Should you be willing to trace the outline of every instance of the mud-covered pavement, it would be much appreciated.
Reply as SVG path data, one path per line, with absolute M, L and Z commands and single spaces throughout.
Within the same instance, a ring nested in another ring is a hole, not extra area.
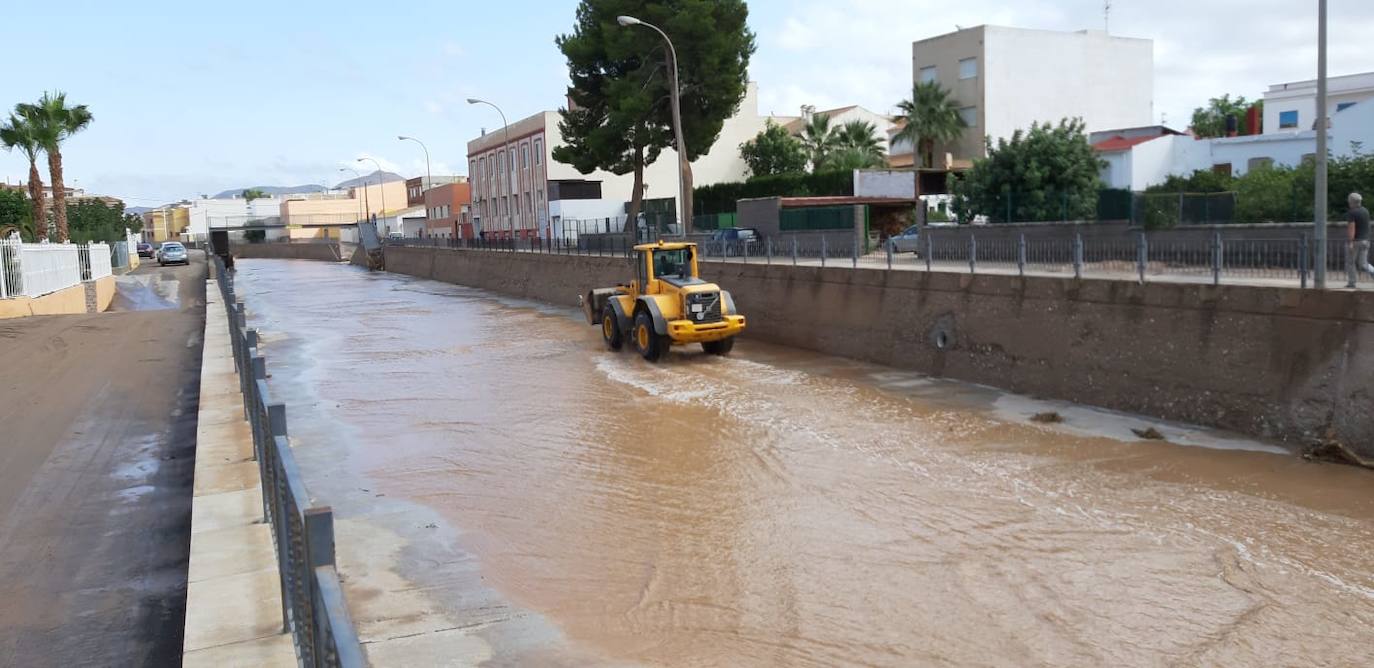
M 1374 665 L 1374 473 L 1303 461 L 1278 447 L 1205 430 L 1022 397 L 846 360 L 744 340 L 728 360 L 686 351 L 653 366 L 628 353 L 608 353 L 574 309 L 513 302 L 461 287 L 325 263 L 249 260 L 239 262 L 238 288 L 263 336 L 273 388 L 287 404 L 291 433 L 310 491 L 339 514 L 338 557 L 351 607 L 364 640 L 414 638 L 417 657 L 459 657 L 508 665 Z M 1066 416 L 1062 424 L 1035 424 L 1028 417 L 1051 409 Z M 1143 441 L 1130 430 L 1152 426 L 1172 442 Z
M 197 252 L 190 266 L 160 268 L 150 263 L 118 279 L 119 292 L 111 312 L 90 315 L 44 316 L 0 321 L 0 666 L 92 666 L 179 665 L 181 651 L 204 303 L 205 264 Z

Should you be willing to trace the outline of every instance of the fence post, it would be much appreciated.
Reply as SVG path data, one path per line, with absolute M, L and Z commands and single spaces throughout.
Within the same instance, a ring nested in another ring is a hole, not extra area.
M 251 403 L 245 403 L 245 418 L 248 419 L 256 447 L 261 440 L 263 432 L 268 428 L 262 424 L 261 417 L 256 409 L 257 404 L 262 401 L 262 397 L 259 395 L 257 381 L 266 379 L 265 357 L 255 353 L 256 347 L 250 350 L 251 356 L 251 376 L 249 380 L 250 394 L 245 396 L 251 397 Z
M 1081 278 L 1083 262 L 1083 242 L 1081 233 L 1076 233 L 1073 243 L 1073 265 L 1075 277 L 1077 279 Z
M 886 254 L 887 266 L 888 270 L 892 270 L 893 254 L 893 242 L 890 238 L 887 244 L 885 244 L 886 248 Z
M 792 241 L 792 262 L 793 266 L 797 265 L 798 248 L 797 239 L 794 235 Z
M 749 251 L 748 241 L 746 240 L 741 242 L 742 248 L 742 252 L 743 262 L 747 264 L 749 257 L 748 249 Z
M 267 405 L 268 420 L 267 433 L 267 438 L 260 449 L 260 460 L 259 465 L 261 472 L 260 479 L 263 483 L 264 522 L 270 519 L 275 522 L 270 516 L 271 509 L 275 504 L 269 502 L 268 494 L 270 493 L 267 482 L 272 476 L 265 473 L 267 468 L 275 465 L 270 453 L 277 436 L 285 438 L 287 434 L 286 423 L 286 409 L 285 404 L 279 402 Z
M 969 238 L 969 259 L 970 273 L 976 273 L 977 244 L 975 235 L 971 231 Z
M 1148 241 L 1144 232 L 1139 232 L 1137 238 L 1137 265 L 1139 281 L 1142 285 L 1145 281 L 1148 259 Z
M 1301 234 L 1299 241 L 1299 250 L 1298 267 L 1300 279 L 1300 288 L 1307 289 L 1309 266 L 1309 254 L 1310 252 L 1308 238 L 1306 234 Z
M 851 264 L 852 268 L 857 268 L 858 246 L 858 238 L 851 238 Z
M 1212 265 L 1214 285 L 1219 284 L 1220 275 L 1223 261 L 1222 250 L 1222 242 L 1220 232 L 1216 231 L 1213 237 L 1213 252 Z
M 826 264 L 826 258 L 828 254 L 828 249 L 827 238 L 822 234 L 821 253 L 821 267 L 825 268 Z
M 308 578 L 306 589 L 309 593 L 312 610 L 315 618 L 301 621 L 311 626 L 310 638 L 315 645 L 312 654 L 321 666 L 327 665 L 324 659 L 327 655 L 326 641 L 323 637 L 320 621 L 323 611 L 321 597 L 315 575 L 315 568 L 325 566 L 333 566 L 335 561 L 335 546 L 331 507 L 306 508 L 303 513 L 305 553 Z
M 1020 276 L 1024 276 L 1026 260 L 1026 241 L 1024 233 L 1020 233 L 1018 240 L 1017 259 L 1019 277 Z
M 930 272 L 932 268 L 933 244 L 932 234 L 928 227 L 923 229 L 925 233 L 926 252 L 925 254 L 926 268 L 927 272 Z
M 771 265 L 771 260 L 773 253 L 771 237 L 766 240 L 766 264 Z

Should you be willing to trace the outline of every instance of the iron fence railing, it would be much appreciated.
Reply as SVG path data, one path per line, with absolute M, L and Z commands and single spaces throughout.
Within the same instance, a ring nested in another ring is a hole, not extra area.
M 229 324 L 232 351 L 253 443 L 253 455 L 258 464 L 262 484 L 264 521 L 271 526 L 280 578 L 283 631 L 292 633 L 298 658 L 302 666 L 354 668 L 366 665 L 353 623 L 350 619 L 336 570 L 332 508 L 312 504 L 288 440 L 285 404 L 273 401 L 267 381 L 265 359 L 258 351 L 258 331 L 246 327 L 244 306 L 235 293 L 232 275 L 219 256 L 212 256 Z
M 1307 235 L 1276 235 L 1271 238 L 1227 240 L 1219 233 L 1193 240 L 1154 241 L 1148 233 L 1138 232 L 1123 238 L 1085 238 L 1080 234 L 1053 239 L 991 234 L 981 237 L 975 232 L 944 233 L 933 230 L 921 236 L 918 244 L 899 251 L 889 242 L 877 243 L 854 234 L 801 234 L 745 241 L 722 241 L 695 237 L 702 261 L 861 267 L 886 269 L 1111 278 L 1140 281 L 1224 282 L 1263 281 L 1308 287 L 1313 279 L 1315 247 Z M 568 239 L 463 239 L 411 238 L 386 240 L 386 245 L 534 253 L 628 257 L 634 245 L 651 239 L 636 239 L 627 234 L 607 234 Z M 1347 281 L 1348 243 L 1343 239 L 1328 239 L 1327 260 L 1328 286 L 1341 288 Z M 1360 272 L 1358 282 L 1374 282 L 1374 276 Z
M 0 299 L 24 296 L 34 298 L 76 286 L 83 282 L 112 276 L 111 247 L 104 243 L 75 244 L 71 243 L 24 243 L 16 238 L 0 240 Z

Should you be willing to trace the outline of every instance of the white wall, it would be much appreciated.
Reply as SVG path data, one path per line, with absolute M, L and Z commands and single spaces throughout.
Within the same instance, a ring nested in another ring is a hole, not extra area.
M 1353 153 L 1352 142 L 1359 142 L 1360 152 L 1366 154 L 1374 154 L 1374 98 L 1354 105 L 1332 116 L 1332 128 L 1328 147 L 1335 155 L 1342 156 Z
M 1289 133 L 1313 130 L 1316 116 L 1316 84 L 1314 80 L 1272 85 L 1264 94 L 1263 125 L 1263 134 Z M 1328 110 L 1334 127 L 1338 107 L 1343 103 L 1353 102 L 1357 103 L 1374 98 L 1374 72 L 1333 77 L 1328 79 Z M 1282 111 L 1298 110 L 1298 123 L 1296 128 L 1279 128 L 1279 116 Z
M 910 170 L 855 170 L 853 176 L 854 196 L 859 197 L 876 197 L 912 199 L 915 195 L 915 172 Z
M 550 214 L 550 220 L 586 220 L 602 218 L 613 218 L 622 217 L 626 214 L 624 208 L 626 200 L 601 198 L 593 200 L 583 199 L 554 201 L 549 203 Z
M 215 227 L 243 225 L 246 220 L 253 218 L 268 218 L 279 217 L 282 199 L 278 197 L 257 198 L 251 202 L 241 199 L 201 199 L 192 201 L 189 207 L 189 224 L 186 232 L 192 235 L 206 236 L 212 223 Z
M 1057 122 L 1064 118 L 1083 117 L 1089 131 L 1150 125 L 1153 120 L 1153 43 L 1149 40 L 1109 36 L 1102 31 L 1066 32 L 1019 29 L 987 26 L 980 75 L 985 77 L 984 108 L 978 111 L 985 119 L 985 133 L 995 139 L 1010 136 L 1015 130 L 1028 128 L 1032 122 Z
M 892 118 L 871 111 L 862 107 L 857 106 L 829 116 L 832 129 L 852 121 L 862 121 L 870 123 L 875 127 L 882 146 L 885 152 L 890 151 L 888 132 L 893 126 Z M 741 140 L 737 144 L 753 137 L 751 136 Z M 910 154 L 910 148 L 905 151 Z
M 739 153 L 739 144 L 752 138 L 765 128 L 765 118 L 758 114 L 757 85 L 750 82 L 739 110 L 734 117 L 727 119 L 717 140 L 709 152 L 692 163 L 693 180 L 696 187 L 717 183 L 743 180 L 746 176 L 747 166 Z M 602 182 L 603 199 L 624 202 L 630 200 L 633 188 L 633 173 L 618 175 L 599 170 L 585 176 L 571 166 L 552 160 L 550 155 L 547 171 L 549 180 L 574 179 L 598 180 Z M 677 154 L 671 148 L 661 152 L 657 160 L 644 168 L 645 198 L 676 198 L 678 193 Z M 558 128 L 559 114 L 548 111 L 546 123 L 547 151 L 564 143 Z

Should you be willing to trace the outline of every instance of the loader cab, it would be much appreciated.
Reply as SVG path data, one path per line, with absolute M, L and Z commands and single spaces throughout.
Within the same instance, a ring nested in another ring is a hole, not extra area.
M 695 244 L 685 243 L 659 243 L 636 246 L 636 263 L 635 284 L 631 287 L 634 294 L 656 294 L 666 291 L 665 283 L 674 287 L 681 287 L 699 282 L 697 257 Z

